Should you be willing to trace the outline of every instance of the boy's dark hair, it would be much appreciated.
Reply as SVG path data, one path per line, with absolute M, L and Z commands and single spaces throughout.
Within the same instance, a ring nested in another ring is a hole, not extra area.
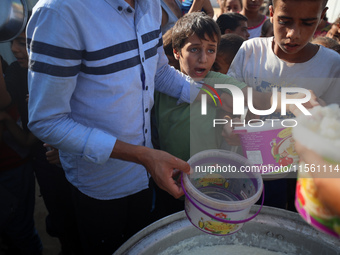
M 173 54 L 172 41 L 172 29 L 174 28 L 171 28 L 162 36 L 163 44 L 164 51 L 166 55 L 170 55 Z
M 339 53 L 340 55 L 340 44 L 339 44 L 337 45 L 336 45 L 332 47 L 329 48 Z
M 322 7 L 325 8 L 327 4 L 328 0 L 308 0 L 311 1 L 322 1 L 323 4 Z M 274 8 L 276 3 L 278 2 L 276 1 L 279 1 L 279 0 L 275 0 L 271 0 L 273 1 L 273 8 Z M 280 0 L 284 2 L 288 0 Z M 300 1 L 298 0 L 297 0 L 295 1 Z
M 220 15 L 216 21 L 220 29 L 221 33 L 221 34 L 225 34 L 225 30 L 228 29 L 232 30 L 230 31 L 234 31 L 240 26 L 240 22 L 243 21 L 248 21 L 247 17 L 246 17 L 243 15 L 238 13 L 234 13 L 230 12 L 231 13 L 225 13 Z
M 270 20 L 271 19 L 267 19 L 263 24 L 261 30 L 261 37 L 265 37 L 268 31 L 273 25 Z
M 221 56 L 225 59 L 227 63 L 231 64 L 232 61 L 245 39 L 238 35 L 234 34 L 225 34 L 221 36 L 221 39 L 220 44 L 218 48 L 217 55 Z
M 335 40 L 335 39 L 327 37 L 321 36 L 319 36 L 312 40 L 312 43 L 315 44 L 319 44 L 323 45 L 328 48 L 331 48 L 336 46 L 340 44 Z
M 186 14 L 177 21 L 174 26 L 172 30 L 172 47 L 178 51 L 180 51 L 183 47 L 187 38 L 195 34 L 202 40 L 207 40 L 206 36 L 211 40 L 215 42 L 217 39 L 217 44 L 219 44 L 221 35 L 218 27 L 215 21 L 209 16 L 202 12 L 194 12 Z

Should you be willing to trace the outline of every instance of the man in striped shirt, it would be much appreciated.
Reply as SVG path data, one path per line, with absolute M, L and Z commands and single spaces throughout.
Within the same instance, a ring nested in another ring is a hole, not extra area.
M 61 162 L 67 178 L 72 186 L 78 224 L 85 254 L 110 254 L 134 233 L 148 224 L 147 218 L 150 212 L 152 195 L 148 186 L 150 174 L 159 186 L 175 197 L 182 196 L 182 189 L 173 179 L 173 168 L 188 173 L 190 168 L 187 163 L 165 152 L 152 149 L 150 114 L 153 103 L 154 89 L 180 99 L 179 102 L 190 102 L 190 79 L 169 66 L 163 51 L 160 26 L 161 22 L 161 9 L 159 1 L 145 0 L 141 1 L 125 0 L 40 0 L 35 7 L 27 29 L 27 40 L 29 56 L 29 129 L 40 139 L 59 149 Z M 199 89 L 191 89 L 192 99 Z

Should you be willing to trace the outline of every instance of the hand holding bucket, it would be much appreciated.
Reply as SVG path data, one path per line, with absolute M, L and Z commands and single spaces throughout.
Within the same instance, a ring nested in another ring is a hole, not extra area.
M 232 152 L 220 150 L 207 150 L 194 155 L 188 162 L 194 170 L 190 176 L 183 174 L 181 183 L 185 194 L 185 211 L 188 218 L 194 226 L 207 233 L 217 235 L 226 235 L 234 233 L 240 229 L 244 223 L 256 217 L 262 207 L 264 199 L 263 194 L 261 207 L 255 215 L 247 217 L 251 206 L 256 203 L 264 191 L 262 179 L 260 174 L 251 172 L 243 173 L 239 171 L 242 166 L 250 165 L 246 158 Z M 210 172 L 205 171 L 210 168 Z M 219 173 L 215 172 L 220 169 Z

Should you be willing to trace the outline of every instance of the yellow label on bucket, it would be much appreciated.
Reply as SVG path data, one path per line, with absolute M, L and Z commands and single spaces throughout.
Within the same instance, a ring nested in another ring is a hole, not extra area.
M 198 179 L 198 183 L 203 187 L 210 186 L 211 184 L 213 185 L 222 186 L 224 185 L 226 181 L 224 177 L 223 179 L 223 176 L 218 174 L 209 174 L 200 179 Z
M 238 227 L 238 225 L 236 224 L 229 224 L 220 222 L 213 220 L 203 221 L 202 217 L 201 219 L 198 223 L 198 226 L 202 229 L 207 231 L 213 234 L 219 234 L 224 235 L 229 233 Z
M 286 128 L 279 132 L 277 136 L 280 138 L 284 138 L 289 136 L 292 135 L 292 128 L 290 127 L 288 128 Z

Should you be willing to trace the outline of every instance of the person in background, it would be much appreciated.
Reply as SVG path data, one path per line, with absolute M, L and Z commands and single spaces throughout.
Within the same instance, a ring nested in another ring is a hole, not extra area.
M 272 37 L 274 35 L 273 32 L 273 25 L 270 20 L 271 19 L 267 19 L 264 23 L 261 29 L 261 37 Z
M 242 9 L 242 0 L 221 0 L 221 14 L 226 13 L 232 12 L 235 13 L 239 13 Z
M 173 27 L 173 26 L 176 22 L 182 15 L 181 6 L 181 1 L 179 0 L 161 0 L 162 14 L 162 20 L 161 27 L 163 36 L 169 29 Z
M 326 36 L 327 37 L 337 40 L 340 44 L 340 16 L 334 21 L 336 22 L 333 22 L 331 27 L 327 33 Z
M 340 56 L 329 49 L 310 43 L 316 29 L 326 12 L 326 8 L 327 0 L 274 0 L 273 4 L 270 8 L 270 17 L 274 30 L 274 37 L 258 38 L 244 42 L 234 59 L 232 64 L 229 69 L 228 74 L 246 83 L 258 91 L 271 91 L 273 87 L 295 87 L 313 90 L 316 95 L 328 104 L 333 103 L 340 103 L 340 87 L 338 86 L 340 74 Z M 268 181 L 265 185 L 266 193 L 265 204 L 273 206 L 295 210 L 294 203 L 294 197 L 295 187 L 288 187 L 285 179 L 276 181 Z M 283 116 L 279 114 L 271 114 L 273 115 L 261 117 L 270 119 L 277 118 L 285 118 L 294 117 L 291 115 Z
M 257 37 L 260 37 L 261 33 L 261 29 L 264 23 L 267 18 L 267 16 L 263 15 L 260 11 L 260 9 L 262 5 L 264 0 L 242 0 L 243 9 L 240 13 L 248 18 L 248 29 L 249 35 L 250 33 L 249 39 Z
M 221 38 L 220 43 L 218 47 L 218 52 L 217 50 L 216 58 L 211 70 L 217 72 L 219 72 L 223 74 L 227 74 L 229 68 L 237 52 L 241 46 L 245 39 L 238 35 L 234 34 L 225 34 L 221 36 Z
M 222 35 L 231 33 L 232 34 L 236 34 L 242 37 L 246 40 L 249 38 L 247 19 L 246 17 L 238 13 L 225 13 L 221 15 L 220 15 L 216 21 L 220 29 Z
M 1 85 L 1 102 L 0 107 L 3 108 L 8 104 L 17 104 L 19 110 L 21 122 L 19 126 L 8 114 L 2 113 L 1 118 L 5 123 L 8 130 L 16 141 L 24 147 L 30 150 L 30 157 L 32 165 L 48 214 L 46 218 L 46 230 L 49 235 L 59 239 L 61 246 L 61 250 L 63 254 L 81 254 L 81 250 L 75 221 L 76 221 L 74 213 L 69 184 L 65 177 L 65 173 L 61 167 L 48 162 L 46 157 L 53 152 L 48 152 L 43 142 L 38 140 L 27 128 L 28 118 L 28 86 L 27 82 L 28 62 L 28 56 L 26 48 L 26 36 L 24 31 L 17 38 L 13 40 L 11 50 L 18 60 L 9 66 L 9 73 L 6 74 L 5 80 L 6 86 Z
M 183 15 L 187 13 L 197 12 L 201 11 L 205 12 L 208 16 L 213 17 L 214 15 L 214 10 L 211 4 L 210 0 L 182 0 L 182 15 Z
M 221 129 L 216 129 L 211 126 L 212 118 L 215 118 L 218 110 L 215 106 L 208 106 L 208 112 L 207 116 L 200 116 L 201 103 L 197 102 L 191 105 L 186 103 L 178 105 L 175 98 L 169 96 L 162 93 L 155 92 L 155 104 L 154 108 L 155 112 L 156 125 L 159 136 L 159 148 L 187 161 L 193 153 L 206 149 L 218 149 L 222 140 Z M 173 47 L 171 52 L 178 62 L 181 71 L 197 81 L 204 81 L 213 86 L 213 83 L 234 84 L 242 89 L 247 84 L 237 82 L 222 74 L 210 71 L 215 60 L 217 49 L 220 39 L 220 31 L 215 21 L 210 17 L 201 12 L 187 14 L 179 19 L 172 30 L 172 44 L 166 39 L 165 47 Z M 170 214 L 184 209 L 184 200 L 174 199 L 165 192 L 156 187 L 156 196 L 155 215 L 156 219 L 166 216 Z M 190 126 L 196 126 L 198 129 L 192 130 Z M 195 125 L 191 123 L 193 117 Z
M 14 254 L 36 255 L 42 254 L 43 247 L 39 235 L 36 230 L 34 224 L 35 186 L 35 179 L 30 152 L 32 148 L 32 142 L 36 139 L 32 136 L 20 143 L 16 136 L 17 132 L 28 134 L 30 133 L 26 126 L 27 120 L 27 112 L 26 91 L 24 95 L 20 95 L 20 86 L 24 83 L 27 87 L 27 65 L 28 61 L 26 49 L 25 33 L 23 32 L 11 42 L 11 49 L 17 60 L 7 67 L 4 75 L 1 60 L 0 65 L 0 121 L 2 128 L 0 146 L 0 216 L 0 235 L 4 236 L 10 251 Z M 12 95 L 17 95 L 20 97 L 14 97 L 12 101 Z
M 318 37 L 322 37 L 326 36 L 326 35 L 331 28 L 332 26 L 332 24 L 328 22 L 328 17 L 327 19 L 326 13 L 323 19 L 322 19 L 315 32 L 313 37 L 314 39 Z
M 183 195 L 182 187 L 173 179 L 178 173 L 174 168 L 189 174 L 190 168 L 188 163 L 166 152 L 153 149 L 151 141 L 151 128 L 150 113 L 153 106 L 155 89 L 178 99 L 178 103 L 191 102 L 196 98 L 200 87 L 188 77 L 169 66 L 162 45 L 161 21 L 162 15 L 160 2 L 151 0 L 138 1 L 128 0 L 104 1 L 78 0 L 72 1 L 50 0 L 40 0 L 35 6 L 27 28 L 28 51 L 30 60 L 28 76 L 29 86 L 29 129 L 40 139 L 58 149 L 62 166 L 71 185 L 73 202 L 75 209 L 80 240 L 85 254 L 112 254 L 118 247 L 135 233 L 149 224 L 153 195 L 149 185 L 149 179 L 151 175 L 158 186 L 177 198 Z

